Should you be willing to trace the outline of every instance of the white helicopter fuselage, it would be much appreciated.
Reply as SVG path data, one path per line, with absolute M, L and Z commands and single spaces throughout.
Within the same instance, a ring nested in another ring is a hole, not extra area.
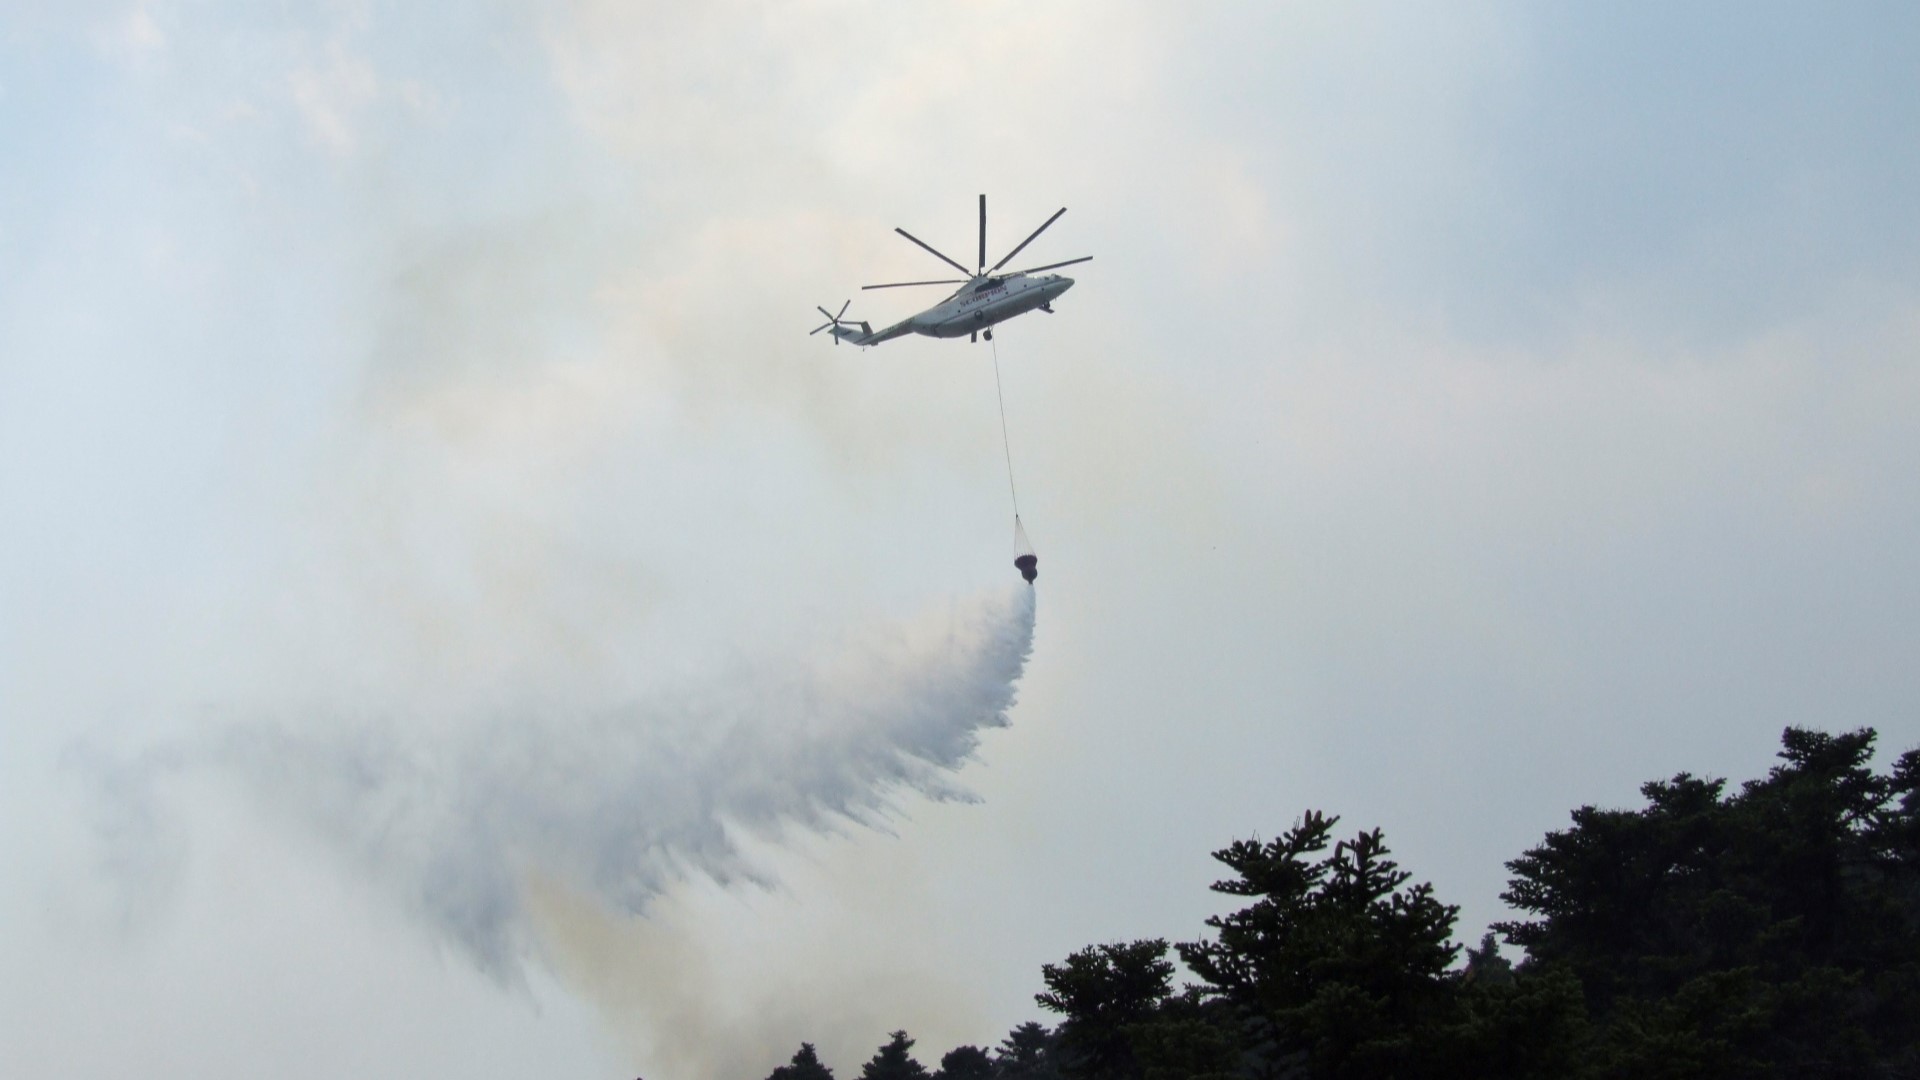
M 1050 308 L 1050 303 L 1074 285 L 1074 279 L 1056 274 L 1037 276 L 1022 273 L 998 277 L 986 276 L 970 281 L 939 304 L 875 333 L 867 324 L 833 325 L 832 334 L 855 345 L 871 346 L 911 333 L 940 338 L 958 338 L 984 331 L 1001 322 L 1036 309 Z
M 979 282 L 970 282 L 941 303 L 908 319 L 915 333 L 938 338 L 962 337 L 1048 304 L 1074 285 L 1073 279 L 1059 275 L 1032 276 L 1017 275 L 1004 278 L 989 277 Z

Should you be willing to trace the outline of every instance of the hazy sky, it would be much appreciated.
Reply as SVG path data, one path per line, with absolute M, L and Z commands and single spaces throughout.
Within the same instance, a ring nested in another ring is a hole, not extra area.
M 1035 1017 L 1040 965 L 1098 940 L 1201 933 L 1215 848 L 1320 808 L 1385 832 L 1403 865 L 1460 908 L 1462 940 L 1502 916 L 1503 865 L 1583 802 L 1632 806 L 1639 782 L 1683 770 L 1745 779 L 1766 769 L 1783 725 L 1877 726 L 1886 752 L 1920 745 L 1920 10 L 1909 4 L 1367 4 L 398 2 L 0 0 L 0 1075 L 761 1077 L 807 1038 L 844 1077 L 898 1026 L 919 1037 L 923 1061 Z M 911 338 L 866 351 L 807 336 L 822 303 L 883 324 L 938 296 L 856 287 L 935 275 L 896 224 L 965 259 L 984 191 L 994 258 L 1064 204 L 1033 262 L 1093 254 L 1053 316 L 1025 315 L 997 335 L 1021 504 L 1042 565 L 1033 608 L 1018 587 L 989 346 Z

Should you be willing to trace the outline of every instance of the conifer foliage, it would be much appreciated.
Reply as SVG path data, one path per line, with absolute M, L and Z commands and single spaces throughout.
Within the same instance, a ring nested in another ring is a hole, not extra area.
M 1337 819 L 1311 811 L 1281 837 L 1269 843 L 1238 841 L 1213 855 L 1237 875 L 1213 885 L 1215 892 L 1256 899 L 1252 905 L 1231 915 L 1209 918 L 1218 939 L 1181 945 L 1180 956 L 1211 992 L 1230 1002 L 1252 1025 L 1277 1061 L 1309 1062 L 1326 1075 L 1383 1075 L 1408 1072 L 1420 1048 L 1415 1033 L 1438 1012 L 1454 987 L 1446 972 L 1458 948 L 1449 941 L 1457 909 L 1436 901 L 1428 884 L 1406 887 L 1411 875 L 1391 860 L 1380 830 L 1366 831 L 1328 847 Z
M 1528 952 L 1531 969 L 1562 969 L 1578 980 L 1601 1033 L 1594 1053 L 1614 1076 L 1683 1066 L 1695 1075 L 1920 1075 L 1920 751 L 1908 751 L 1885 776 L 1869 768 L 1876 733 L 1867 729 L 1839 735 L 1789 728 L 1782 737 L 1781 764 L 1730 796 L 1723 781 L 1683 774 L 1642 786 L 1648 806 L 1638 812 L 1580 807 L 1572 823 L 1507 865 L 1515 875 L 1503 899 L 1534 918 L 1497 927 Z
M 800 1048 L 794 1055 L 788 1065 L 777 1067 L 770 1075 L 769 1080 L 833 1080 L 833 1073 L 819 1059 L 812 1043 L 803 1042 Z
M 1241 910 L 1207 920 L 1211 936 L 1175 946 L 1157 938 L 1090 946 L 1042 968 L 1038 1002 L 1059 1024 L 1022 1023 L 991 1052 L 966 1045 L 946 1054 L 932 1080 L 1305 1080 L 1383 1077 L 1591 1078 L 1920 1077 L 1920 750 L 1905 752 L 1885 774 L 1872 770 L 1873 730 L 1834 735 L 1791 727 L 1782 736 L 1781 764 L 1730 794 L 1725 781 L 1682 774 L 1642 786 L 1643 809 L 1575 809 L 1571 824 L 1507 864 L 1513 876 L 1503 897 L 1523 917 L 1494 928 L 1526 955 L 1514 964 L 1491 931 L 1461 959 L 1452 937 L 1457 912 L 1395 863 L 1378 829 L 1335 840 L 1336 818 L 1311 810 L 1275 841 L 1239 840 L 1213 854 L 1230 872 L 1213 890 L 1249 901 Z M 928 1080 L 901 1030 L 862 1069 L 862 1080 Z M 809 1043 L 769 1080 L 832 1080 Z M 1196 981 L 1176 989 L 1174 951 Z
M 969 1045 L 962 1045 L 942 1056 L 939 1069 L 934 1072 L 934 1080 L 990 1080 L 995 1074 L 994 1060 L 984 1049 Z
M 914 1042 L 904 1030 L 892 1032 L 890 1038 L 862 1068 L 862 1080 L 928 1080 L 929 1074 L 925 1067 L 910 1055 Z
M 1134 1029 L 1155 1018 L 1170 994 L 1174 965 L 1166 959 L 1169 944 L 1161 939 L 1093 946 L 1070 955 L 1062 965 L 1043 964 L 1042 975 L 1049 991 L 1035 996 L 1039 1006 L 1064 1016 L 1058 1034 L 1063 1066 L 1074 1075 L 1134 1077 L 1141 1071 L 1133 1049 Z

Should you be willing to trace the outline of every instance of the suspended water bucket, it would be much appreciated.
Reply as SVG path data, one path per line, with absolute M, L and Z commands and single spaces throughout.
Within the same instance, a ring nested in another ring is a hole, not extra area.
M 1015 546 L 1016 554 L 1014 564 L 1026 582 L 1032 584 L 1037 578 L 1037 558 L 1018 515 L 1015 517 Z

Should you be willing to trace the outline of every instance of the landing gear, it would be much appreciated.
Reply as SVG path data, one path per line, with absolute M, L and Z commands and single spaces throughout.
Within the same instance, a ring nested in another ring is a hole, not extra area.
M 1038 310 L 1048 314 L 1053 314 L 1054 312 L 1049 303 L 1043 303 L 1039 305 Z
M 982 332 L 984 339 L 990 342 L 993 340 L 993 333 L 990 328 Z

